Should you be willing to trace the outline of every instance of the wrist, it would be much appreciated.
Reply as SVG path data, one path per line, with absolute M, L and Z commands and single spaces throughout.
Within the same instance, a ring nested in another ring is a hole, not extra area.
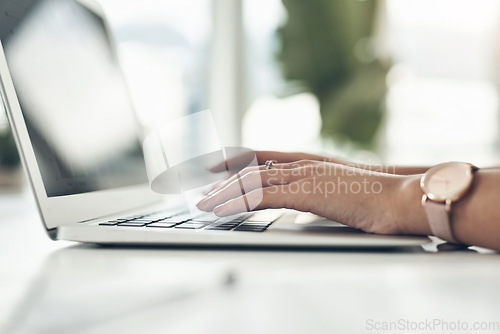
M 396 199 L 396 223 L 398 227 L 399 233 L 403 234 L 418 235 L 430 235 L 432 234 L 428 220 L 423 207 L 422 206 L 422 191 L 420 187 L 420 183 L 421 175 L 413 175 L 409 176 L 404 176 L 400 178 L 400 183 L 395 195 Z

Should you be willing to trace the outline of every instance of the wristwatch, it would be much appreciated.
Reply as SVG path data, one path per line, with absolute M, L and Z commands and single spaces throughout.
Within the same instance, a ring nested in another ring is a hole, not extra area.
M 429 169 L 422 177 L 420 183 L 421 188 L 424 193 L 422 200 L 422 204 L 426 213 L 431 230 L 434 235 L 449 242 L 459 244 L 461 243 L 454 237 L 451 226 L 451 210 L 452 204 L 465 196 L 472 184 L 474 173 L 478 168 L 471 164 L 463 162 L 447 162 L 435 166 Z

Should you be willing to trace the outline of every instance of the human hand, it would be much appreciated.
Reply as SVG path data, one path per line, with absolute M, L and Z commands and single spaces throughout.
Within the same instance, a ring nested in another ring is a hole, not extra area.
M 321 155 L 299 152 L 260 151 L 256 151 L 242 148 L 228 147 L 226 151 L 227 160 L 219 162 L 210 169 L 211 172 L 216 173 L 227 172 L 228 178 L 240 172 L 245 168 L 259 165 L 263 165 L 269 160 L 275 161 L 278 163 L 290 163 L 305 160 L 329 162 L 344 164 L 348 165 L 348 162 L 342 160 Z M 206 195 L 215 189 L 219 188 L 226 184 L 228 180 L 224 180 L 211 186 L 205 193 Z
M 207 211 L 213 211 L 220 216 L 226 216 L 252 210 L 271 208 L 287 208 L 316 214 L 368 232 L 391 234 L 407 233 L 410 229 L 400 224 L 405 222 L 403 215 L 405 204 L 400 194 L 407 177 L 383 173 L 379 173 L 330 162 L 311 160 L 302 160 L 293 162 L 273 164 L 273 169 L 265 170 L 264 166 L 248 167 L 219 184 L 217 188 L 208 193 L 206 197 L 198 203 L 198 208 Z M 261 158 L 271 157 L 265 153 L 259 153 Z M 293 157 L 284 155 L 277 158 Z
M 314 154 L 299 152 L 289 152 L 267 151 L 255 151 L 246 149 L 234 148 L 227 148 L 231 153 L 227 161 L 221 162 L 211 168 L 211 172 L 224 172 L 230 165 L 230 169 L 239 171 L 248 165 L 248 162 L 256 158 L 258 165 L 263 165 L 266 161 L 271 160 L 277 161 L 279 163 L 289 163 L 301 160 L 309 160 L 339 163 L 344 164 L 348 163 L 340 159 Z

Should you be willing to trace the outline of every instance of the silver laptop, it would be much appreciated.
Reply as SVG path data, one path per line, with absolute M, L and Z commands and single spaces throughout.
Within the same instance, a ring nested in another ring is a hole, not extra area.
M 123 76 L 120 70 L 102 10 L 92 2 L 72 0 L 11 0 L 0 3 L 0 11 L 7 14 L 0 24 L 2 43 L 0 47 L 0 84 L 2 100 L 10 120 L 22 161 L 37 202 L 41 218 L 51 238 L 104 244 L 266 246 L 293 247 L 383 247 L 414 246 L 429 242 L 427 237 L 373 235 L 309 214 L 286 210 L 264 210 L 257 213 L 219 219 L 213 213 L 194 216 L 183 208 L 181 196 L 160 196 L 151 190 L 148 182 L 137 123 Z

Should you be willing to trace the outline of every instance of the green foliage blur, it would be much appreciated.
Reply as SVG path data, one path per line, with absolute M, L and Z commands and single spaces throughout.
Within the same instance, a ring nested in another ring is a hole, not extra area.
M 333 139 L 338 142 L 350 142 L 361 148 L 373 148 L 374 137 L 383 117 L 384 99 L 386 91 L 385 78 L 388 66 L 381 63 L 375 56 L 372 39 L 377 2 L 373 0 L 282 0 L 288 14 L 288 20 L 278 31 L 281 47 L 277 55 L 286 79 L 299 82 L 316 95 L 319 101 L 322 120 L 322 135 Z

